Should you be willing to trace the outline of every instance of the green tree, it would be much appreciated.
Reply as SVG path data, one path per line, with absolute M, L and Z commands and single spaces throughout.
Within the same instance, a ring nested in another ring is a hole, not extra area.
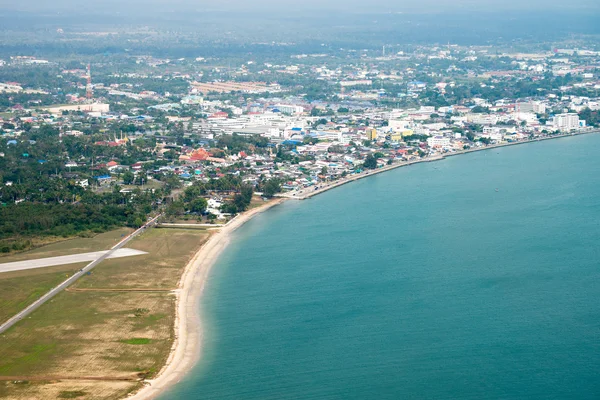
M 185 210 L 184 202 L 180 201 L 175 201 L 168 205 L 166 212 L 167 216 L 174 217 L 180 216 L 184 214 Z
M 126 171 L 123 175 L 123 180 L 124 184 L 129 185 L 133 183 L 135 178 L 134 174 L 130 171 Z
M 193 201 L 189 203 L 189 210 L 192 212 L 201 214 L 205 212 L 208 205 L 207 202 L 208 201 L 204 198 L 200 197 L 193 200 Z
M 363 166 L 368 169 L 373 169 L 377 168 L 377 161 L 375 157 L 371 154 L 369 154 L 365 159 Z
M 270 198 L 274 196 L 277 193 L 281 192 L 281 184 L 279 180 L 275 178 L 272 178 L 267 181 L 264 186 L 263 193 L 264 196 Z

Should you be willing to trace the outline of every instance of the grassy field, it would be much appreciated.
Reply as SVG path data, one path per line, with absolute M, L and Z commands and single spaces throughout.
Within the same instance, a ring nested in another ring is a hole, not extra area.
M 3 322 L 36 300 L 63 280 L 88 263 L 78 263 L 51 267 L 5 273 L 0 273 L 0 322 Z M 76 238 L 55 243 L 29 251 L 23 253 L 0 257 L 0 263 L 6 263 L 10 262 L 88 252 L 108 249 L 120 240 L 122 236 L 130 232 L 130 229 L 125 228 L 97 235 L 93 238 Z
M 32 259 L 58 256 L 104 250 L 108 249 L 118 242 L 124 236 L 134 231 L 129 228 L 121 228 L 108 232 L 99 234 L 90 238 L 83 238 L 79 237 L 73 239 L 63 240 L 40 247 L 26 252 L 4 256 L 0 256 L 0 263 L 5 263 Z
M 99 288 L 112 289 L 143 288 L 176 289 L 182 272 L 187 262 L 196 251 L 209 233 L 203 229 L 152 229 L 128 243 L 127 247 L 147 252 L 149 254 L 129 258 L 113 259 L 103 262 L 101 268 L 96 269 L 92 275 L 79 281 L 75 287 L 80 288 Z
M 29 317 L 0 337 L 0 399 L 53 399 L 58 398 L 105 399 L 121 397 L 138 386 L 137 378 L 156 374 L 166 360 L 173 342 L 173 329 L 176 298 L 171 290 L 177 287 L 184 267 L 208 236 L 208 232 L 200 230 L 152 229 L 130 242 L 128 247 L 146 251 L 150 254 L 136 257 L 108 260 L 96 267 L 91 275 L 83 278 L 67 291 L 60 294 Z M 90 377 L 101 379 L 92 381 L 84 379 Z
M 86 263 L 82 263 L 31 270 L 19 271 L 0 274 L 0 323 L 5 321 L 25 308 L 75 272 L 79 269 L 86 265 Z

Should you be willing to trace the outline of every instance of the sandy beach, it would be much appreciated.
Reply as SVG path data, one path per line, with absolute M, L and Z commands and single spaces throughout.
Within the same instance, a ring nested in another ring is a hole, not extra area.
M 285 199 L 277 199 L 237 216 L 231 222 L 214 233 L 211 237 L 194 256 L 186 267 L 181 279 L 177 295 L 177 305 L 175 327 L 175 340 L 167 362 L 155 379 L 146 381 L 144 387 L 128 398 L 137 400 L 148 399 L 154 399 L 178 382 L 193 368 L 201 356 L 202 334 L 202 323 L 199 316 L 199 305 L 201 296 L 211 269 L 219 255 L 229 244 L 231 233 L 258 214 L 285 201 Z
M 136 393 L 128 398 L 138 400 L 156 398 L 178 382 L 193 368 L 201 356 L 202 334 L 202 324 L 199 314 L 199 302 L 212 266 L 222 251 L 226 248 L 229 243 L 231 233 L 258 214 L 289 199 L 303 200 L 350 182 L 397 168 L 423 162 L 432 162 L 442 160 L 447 157 L 476 151 L 489 150 L 500 147 L 516 145 L 576 135 L 568 135 L 558 135 L 535 140 L 527 140 L 511 143 L 505 143 L 440 155 L 412 161 L 397 163 L 374 170 L 355 175 L 330 183 L 320 185 L 318 190 L 307 188 L 300 192 L 283 194 L 277 199 L 242 214 L 233 219 L 230 223 L 219 229 L 202 247 L 188 264 L 181 279 L 177 295 L 177 306 L 175 326 L 175 340 L 167 362 L 155 379 L 144 382 L 145 386 Z M 598 133 L 596 129 L 577 134 Z

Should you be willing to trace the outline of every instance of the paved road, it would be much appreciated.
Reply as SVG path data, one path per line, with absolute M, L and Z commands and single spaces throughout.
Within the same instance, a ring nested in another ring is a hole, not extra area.
M 315 186 L 309 187 L 280 194 L 277 194 L 276 197 L 283 197 L 298 200 L 304 200 L 334 188 L 363 178 L 381 173 L 401 167 L 419 163 L 438 161 L 444 158 L 442 155 L 437 155 L 426 158 L 409 161 L 402 161 L 376 169 L 363 171 L 361 173 L 351 174 L 344 178 L 342 178 L 332 182 L 320 183 Z M 318 190 L 314 188 L 318 186 Z
M 314 186 L 275 195 L 277 197 L 299 200 L 304 200 L 344 184 L 393 169 L 418 163 L 438 161 L 451 156 L 509 146 L 518 145 L 535 142 L 595 133 L 600 133 L 600 130 L 593 128 L 587 128 L 576 132 L 549 136 L 540 138 L 523 140 L 514 142 L 484 146 L 467 150 L 461 150 L 449 153 L 439 154 L 432 156 L 411 161 L 403 161 L 372 170 L 364 171 L 358 174 L 351 174 L 344 178 L 332 182 L 316 184 L 319 188 L 315 190 Z
M 102 251 L 76 254 L 63 256 L 52 257 L 21 261 L 5 263 L 0 264 L 0 273 L 24 270 L 42 268 L 46 267 L 71 264 L 85 262 L 91 262 L 110 252 L 110 250 Z M 111 252 L 107 258 L 118 258 L 148 254 L 145 252 L 127 248 L 122 248 Z
M 159 227 L 163 227 L 168 228 L 172 227 L 175 228 L 179 227 L 186 228 L 216 228 L 225 226 L 225 224 L 204 224 L 200 223 L 196 224 L 190 223 L 162 223 L 157 226 Z
M 155 224 L 160 215 L 145 223 L 146 224 L 128 236 L 98 258 L 90 263 L 79 271 L 41 297 L 33 303 L 1 325 L 0 326 L 0 334 L 5 332 L 21 320 L 25 318 L 42 305 L 72 284 L 107 258 L 115 251 L 121 248 L 132 239 L 147 229 Z

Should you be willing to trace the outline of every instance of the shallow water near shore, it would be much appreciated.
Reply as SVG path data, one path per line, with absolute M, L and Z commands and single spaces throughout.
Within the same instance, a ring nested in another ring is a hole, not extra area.
M 479 152 L 398 169 L 345 185 L 303 202 L 289 201 L 254 218 L 233 235 L 232 242 L 213 268 L 203 296 L 201 312 L 204 334 L 201 363 L 162 399 L 598 399 L 600 393 L 600 135 L 588 135 Z

